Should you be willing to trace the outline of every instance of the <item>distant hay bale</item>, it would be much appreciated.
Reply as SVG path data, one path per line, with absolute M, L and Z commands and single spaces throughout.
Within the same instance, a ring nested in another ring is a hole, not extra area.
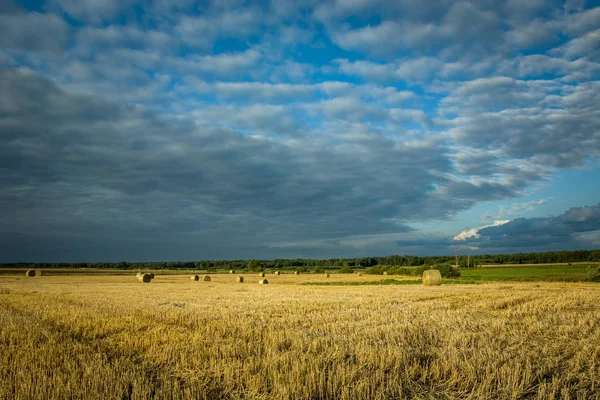
M 35 270 L 27 270 L 25 274 L 25 276 L 30 277 L 35 277 L 36 275 L 36 274 Z
M 151 278 L 152 279 L 156 278 L 155 277 L 154 273 L 149 273 L 149 274 Z
M 363 276 L 363 274 L 361 273 L 359 273 L 358 276 Z
M 243 283 L 244 281 L 244 277 L 242 276 L 238 276 L 236 280 L 239 283 Z
M 275 275 L 279 275 L 282 273 L 279 271 L 275 271 L 274 273 Z
M 206 274 L 203 278 L 203 281 L 208 282 L 212 281 L 211 280 L 211 277 L 207 275 Z
M 4 287 L 0 287 L 0 294 L 10 294 L 10 290 L 9 289 Z
M 151 278 L 150 274 L 145 273 L 138 276 L 138 280 L 141 282 L 146 283 L 150 283 L 152 279 Z
M 261 277 L 265 277 L 265 273 L 264 272 L 260 272 L 262 273 L 259 273 L 260 278 Z
M 263 279 L 259 281 L 259 284 L 268 284 L 268 280 L 267 279 Z
M 325 277 L 328 278 L 330 277 L 330 274 L 329 273 L 325 273 Z
M 200 278 L 199 275 L 192 275 L 190 279 L 194 281 L 199 281 Z
M 43 276 L 43 271 L 38 269 L 38 270 L 35 271 L 35 276 Z
M 235 269 L 234 271 L 233 269 L 228 272 L 231 274 L 235 274 Z
M 299 271 L 295 271 L 294 273 L 295 275 L 299 275 L 301 273 Z
M 387 276 L 388 274 L 387 270 L 386 272 L 385 270 L 383 273 L 384 276 Z
M 441 274 L 439 270 L 425 270 L 423 273 L 423 285 L 428 286 L 441 285 L 442 281 L 442 279 Z

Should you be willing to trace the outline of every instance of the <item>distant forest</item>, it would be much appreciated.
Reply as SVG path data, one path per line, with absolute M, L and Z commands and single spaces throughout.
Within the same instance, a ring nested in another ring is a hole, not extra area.
M 348 267 L 352 268 L 371 267 L 379 265 L 394 266 L 415 266 L 441 264 L 445 263 L 454 265 L 456 261 L 456 256 L 425 256 L 391 255 L 382 257 L 315 259 L 285 259 L 263 260 L 233 260 L 217 261 L 213 260 L 199 261 L 123 262 L 105 263 L 6 263 L 0 264 L 1 268 L 29 267 L 36 268 L 95 268 L 128 270 L 147 269 L 181 269 L 204 270 L 240 270 L 259 271 L 265 269 L 294 269 L 307 271 L 312 268 L 339 268 Z M 549 263 L 600 262 L 600 250 L 580 250 L 576 251 L 566 251 L 535 253 L 468 255 L 460 255 L 459 262 L 460 267 L 475 267 L 488 264 L 528 264 Z

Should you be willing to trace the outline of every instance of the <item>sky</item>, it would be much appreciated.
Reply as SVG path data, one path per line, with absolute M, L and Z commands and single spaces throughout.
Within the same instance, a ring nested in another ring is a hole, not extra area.
M 71 0 L 23 1 L 0 1 L 0 262 L 63 262 L 363 257 L 396 254 L 427 255 L 533 252 L 600 248 L 600 2 L 556 1 L 289 0 L 253 1 L 127 0 Z

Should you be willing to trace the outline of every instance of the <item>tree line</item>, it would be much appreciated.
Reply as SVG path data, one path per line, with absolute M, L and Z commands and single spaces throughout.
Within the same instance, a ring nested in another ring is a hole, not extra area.
M 372 267 L 380 265 L 404 267 L 441 264 L 456 264 L 456 255 L 437 256 L 390 255 L 381 257 L 313 259 L 239 260 L 170 261 L 150 262 L 124 262 L 70 263 L 2 263 L 0 267 L 6 268 L 93 268 L 130 270 L 147 269 L 179 269 L 202 270 L 241 270 L 258 271 L 266 269 L 292 269 L 304 271 L 326 268 L 361 268 Z M 528 264 L 551 263 L 600 262 L 600 250 L 580 250 L 576 251 L 567 251 L 532 253 L 500 254 L 459 255 L 459 267 L 475 267 L 488 264 Z

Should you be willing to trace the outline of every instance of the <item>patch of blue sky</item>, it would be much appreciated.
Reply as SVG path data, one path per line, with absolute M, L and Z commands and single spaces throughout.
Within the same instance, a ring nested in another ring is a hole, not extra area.
M 591 206 L 600 204 L 600 165 L 596 162 L 583 169 L 561 171 L 554 174 L 546 181 L 529 189 L 526 195 L 521 197 L 477 203 L 469 209 L 459 212 L 451 219 L 421 223 L 411 223 L 410 227 L 423 232 L 438 231 L 448 235 L 455 235 L 464 230 L 476 228 L 490 224 L 497 220 L 511 220 L 517 218 L 540 218 L 560 215 L 572 207 L 580 207 Z

